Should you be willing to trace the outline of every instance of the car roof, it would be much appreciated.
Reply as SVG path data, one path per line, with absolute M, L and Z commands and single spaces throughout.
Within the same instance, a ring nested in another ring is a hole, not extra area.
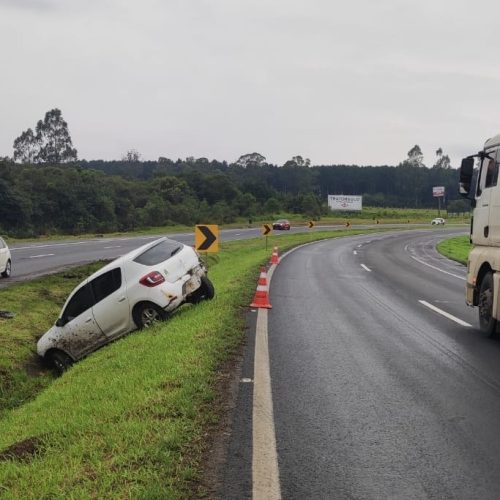
M 166 237 L 162 237 L 146 244 L 119 257 L 92 274 L 86 279 L 93 279 L 98 276 L 108 271 L 119 267 L 126 262 L 132 261 L 138 256 L 142 254 L 145 251 L 159 243 L 170 239 Z M 180 241 L 179 244 L 184 245 Z

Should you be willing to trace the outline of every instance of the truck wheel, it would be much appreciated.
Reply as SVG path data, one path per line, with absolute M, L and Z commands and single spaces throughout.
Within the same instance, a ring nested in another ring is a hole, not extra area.
M 493 276 L 491 272 L 488 272 L 483 278 L 481 282 L 478 301 L 479 321 L 480 330 L 486 337 L 492 337 L 495 335 L 497 327 L 497 320 L 492 316 L 493 310 Z

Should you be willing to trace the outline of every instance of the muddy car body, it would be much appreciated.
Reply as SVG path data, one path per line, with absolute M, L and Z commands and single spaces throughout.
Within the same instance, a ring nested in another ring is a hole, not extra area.
M 39 339 L 37 346 L 38 354 L 54 365 L 61 372 L 73 362 L 80 359 L 101 346 L 138 328 L 147 327 L 155 321 L 165 319 L 169 313 L 185 302 L 196 302 L 214 297 L 214 289 L 206 274 L 206 269 L 193 248 L 168 238 L 162 238 L 143 246 L 111 262 L 85 280 L 75 288 L 68 298 L 54 326 Z

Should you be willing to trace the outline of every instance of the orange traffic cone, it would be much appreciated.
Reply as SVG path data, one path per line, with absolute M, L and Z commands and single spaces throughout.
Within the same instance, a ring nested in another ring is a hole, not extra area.
M 253 301 L 250 305 L 250 307 L 261 308 L 266 308 L 268 309 L 273 308 L 269 302 L 266 267 L 261 267 L 261 271 L 255 295 Z
M 276 245 L 273 250 L 272 255 L 270 261 L 271 264 L 275 264 L 278 265 L 280 261 L 278 252 L 278 248 Z

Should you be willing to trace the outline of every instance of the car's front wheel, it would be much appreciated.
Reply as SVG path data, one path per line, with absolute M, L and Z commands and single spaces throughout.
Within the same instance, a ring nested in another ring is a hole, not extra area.
M 9 259 L 6 264 L 5 270 L 1 273 L 3 278 L 4 277 L 6 278 L 10 277 L 12 268 L 11 261 L 10 259 Z
M 138 329 L 146 328 L 150 327 L 156 322 L 162 321 L 166 318 L 166 314 L 164 310 L 155 304 L 148 302 L 143 302 L 136 305 L 133 311 L 133 319 Z
M 59 350 L 54 349 L 48 352 L 46 356 L 49 362 L 55 369 L 58 374 L 62 374 L 65 371 L 72 366 L 73 362 L 72 358 L 64 352 Z
M 193 293 L 189 299 L 189 302 L 196 304 L 203 300 L 210 300 L 214 298 L 215 294 L 215 289 L 213 284 L 207 276 L 201 276 L 201 284 L 199 288 Z
M 479 320 L 479 324 L 481 332 L 488 337 L 492 337 L 495 335 L 497 327 L 497 321 L 493 316 L 493 276 L 491 272 L 487 272 L 481 281 L 478 304 Z

